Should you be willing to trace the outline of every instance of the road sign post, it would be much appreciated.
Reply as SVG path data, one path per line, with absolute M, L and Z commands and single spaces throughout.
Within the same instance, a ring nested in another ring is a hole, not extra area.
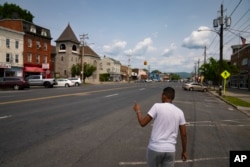
M 226 84 L 226 80 L 230 75 L 230 73 L 226 70 L 224 70 L 221 74 L 221 75 L 224 79 L 224 96 L 225 94 Z

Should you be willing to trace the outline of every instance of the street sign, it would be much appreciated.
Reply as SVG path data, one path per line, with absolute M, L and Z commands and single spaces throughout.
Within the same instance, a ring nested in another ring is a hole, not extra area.
M 230 73 L 226 70 L 222 72 L 221 75 L 224 79 L 227 79 L 230 75 Z

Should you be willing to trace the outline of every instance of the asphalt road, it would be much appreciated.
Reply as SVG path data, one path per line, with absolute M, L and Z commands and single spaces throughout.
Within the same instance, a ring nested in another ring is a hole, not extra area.
M 179 83 L 171 83 L 162 82 L 158 83 L 137 83 L 102 85 L 95 85 L 67 88 L 54 88 L 50 89 L 38 88 L 20 91 L 0 91 L 0 167 L 99 167 L 103 166 L 108 167 L 141 167 L 146 166 L 146 149 L 148 142 L 152 125 L 143 128 L 137 123 L 136 114 L 131 110 L 135 100 L 142 106 L 142 111 L 145 115 L 154 102 L 160 102 L 161 93 L 163 88 L 170 85 L 176 89 L 176 98 L 174 103 L 184 111 L 187 122 L 188 138 L 188 153 L 189 159 L 186 163 L 180 160 L 181 145 L 179 137 L 178 140 L 176 158 L 176 167 L 196 166 L 209 167 L 214 166 L 229 167 L 229 150 L 250 150 L 250 145 L 249 141 L 250 137 L 250 120 L 247 116 L 209 93 L 184 91 Z

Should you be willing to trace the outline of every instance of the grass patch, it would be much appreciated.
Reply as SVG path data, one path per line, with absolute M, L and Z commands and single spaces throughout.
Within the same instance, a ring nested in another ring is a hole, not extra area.
M 223 96 L 224 99 L 232 104 L 237 105 L 235 106 L 249 107 L 250 107 L 250 103 L 247 102 L 235 97 L 229 96 Z

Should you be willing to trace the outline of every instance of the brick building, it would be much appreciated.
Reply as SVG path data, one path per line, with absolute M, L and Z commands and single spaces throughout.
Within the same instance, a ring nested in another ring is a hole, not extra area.
M 239 71 L 239 73 L 235 74 L 231 74 L 229 86 L 235 88 L 244 89 L 248 89 L 250 92 L 250 44 L 246 44 L 244 45 L 235 45 L 231 46 L 233 52 L 231 56 L 231 64 L 236 66 Z
M 2 19 L 4 20 L 0 20 L 0 26 L 20 32 L 24 32 L 23 41 L 23 76 L 26 77 L 32 74 L 42 74 L 48 78 L 52 76 L 53 76 L 53 70 L 52 72 L 50 68 L 51 56 L 51 37 L 50 30 L 46 28 L 39 26 L 21 19 Z

